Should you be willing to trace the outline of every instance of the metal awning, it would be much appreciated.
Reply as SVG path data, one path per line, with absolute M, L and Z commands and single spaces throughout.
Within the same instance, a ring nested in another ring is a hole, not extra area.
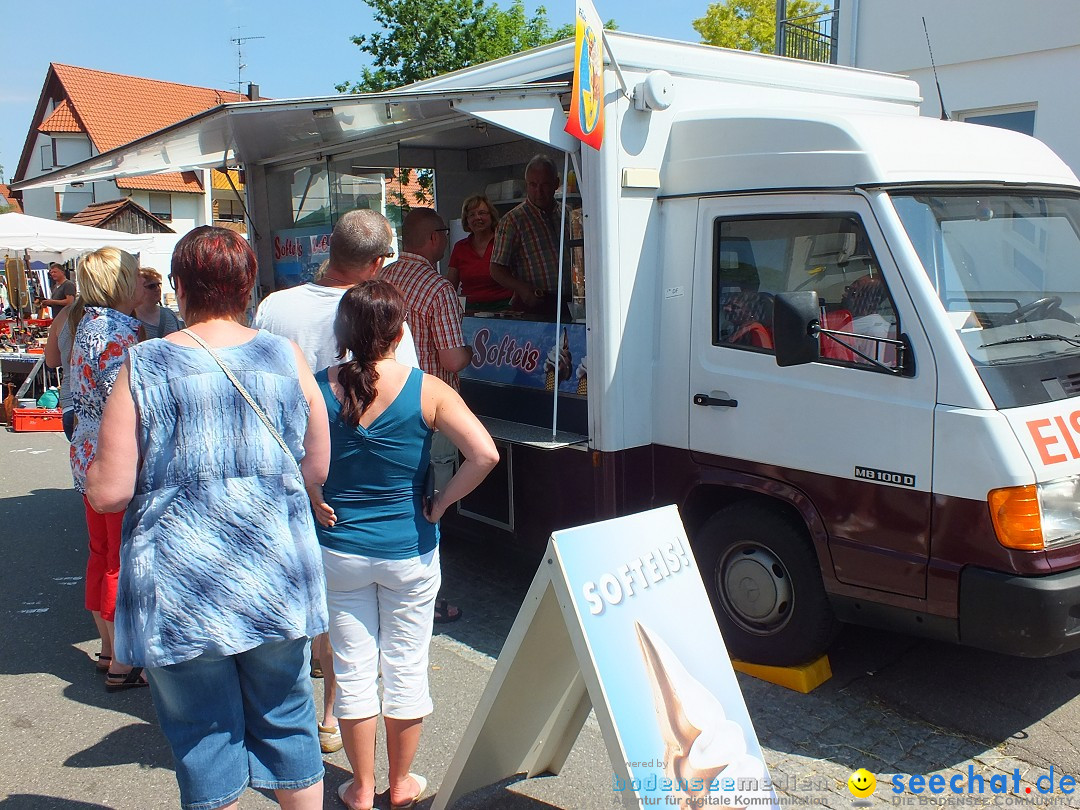
M 12 185 L 13 189 L 22 190 L 150 174 L 229 166 L 275 163 L 355 150 L 369 144 L 392 144 L 430 132 L 480 120 L 565 151 L 576 151 L 579 143 L 563 131 L 566 119 L 559 96 L 570 90 L 567 81 L 478 88 L 421 90 L 224 104 L 82 162 Z M 490 142 L 478 130 L 475 146 Z M 454 146 L 468 148 L 469 144 L 458 141 Z

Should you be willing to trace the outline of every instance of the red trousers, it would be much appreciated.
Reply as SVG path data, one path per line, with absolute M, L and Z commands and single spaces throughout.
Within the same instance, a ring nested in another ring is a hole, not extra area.
M 114 619 L 120 559 L 121 529 L 124 512 L 97 513 L 83 496 L 89 539 L 89 556 L 86 572 L 86 583 L 85 606 L 88 610 L 100 612 L 103 619 L 112 623 Z

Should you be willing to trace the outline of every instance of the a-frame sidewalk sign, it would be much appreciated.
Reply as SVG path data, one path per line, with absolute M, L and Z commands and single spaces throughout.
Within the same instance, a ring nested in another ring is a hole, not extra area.
M 528 777 L 561 770 L 591 708 L 595 710 L 612 764 L 612 777 L 605 787 L 629 806 L 778 808 L 762 753 L 676 507 L 668 507 L 553 533 L 544 557 L 431 809 L 445 810 L 464 794 L 524 772 Z

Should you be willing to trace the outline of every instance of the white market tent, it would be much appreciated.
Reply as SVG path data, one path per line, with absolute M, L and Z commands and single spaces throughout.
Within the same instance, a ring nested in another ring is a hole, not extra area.
M 131 252 L 136 252 L 153 244 L 153 236 L 146 234 L 132 234 L 50 220 L 17 213 L 0 214 L 0 259 L 4 254 L 16 255 L 26 251 L 59 254 L 62 263 L 75 258 L 88 251 L 107 246 L 113 246 Z

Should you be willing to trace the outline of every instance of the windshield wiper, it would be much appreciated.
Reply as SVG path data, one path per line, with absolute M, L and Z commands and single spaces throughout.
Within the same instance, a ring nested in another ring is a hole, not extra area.
M 1071 345 L 1080 347 L 1080 335 L 1069 337 L 1060 335 L 1045 333 L 1031 334 L 1013 337 L 983 344 L 978 348 L 983 349 L 990 347 L 1011 344 L 1052 340 L 1065 342 Z

